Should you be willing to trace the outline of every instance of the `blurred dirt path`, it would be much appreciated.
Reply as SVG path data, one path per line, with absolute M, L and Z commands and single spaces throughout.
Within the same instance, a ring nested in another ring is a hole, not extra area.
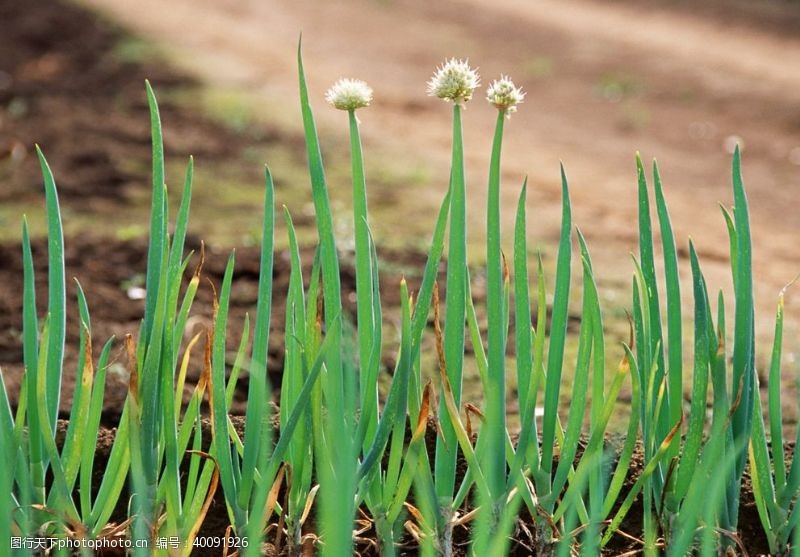
M 144 36 L 158 40 L 172 50 L 177 61 L 211 84 L 256 93 L 268 115 L 293 130 L 299 129 L 295 60 L 297 36 L 303 31 L 305 62 L 318 121 L 328 141 L 344 141 L 345 117 L 323 106 L 323 90 L 339 76 L 367 79 L 375 88 L 375 106 L 361 112 L 368 157 L 389 156 L 430 170 L 425 184 L 413 184 L 387 207 L 372 207 L 421 216 L 425 230 L 446 185 L 451 114 L 441 102 L 425 97 L 425 83 L 435 65 L 448 56 L 468 57 L 479 67 L 485 83 L 502 73 L 509 73 L 528 90 L 527 100 L 508 125 L 505 148 L 505 217 L 510 231 L 513 207 L 524 174 L 529 174 L 530 233 L 545 251 L 553 249 L 559 220 L 558 162 L 563 159 L 570 177 L 576 223 L 586 232 L 600 279 L 610 298 L 627 285 L 632 268 L 626 255 L 636 246 L 635 149 L 646 159 L 658 155 L 679 242 L 683 248 L 690 234 L 696 241 L 711 287 L 729 289 L 726 230 L 716 203 L 730 203 L 730 149 L 737 140 L 744 144 L 744 171 L 753 215 L 757 292 L 763 318 L 758 329 L 767 332 L 778 290 L 800 270 L 800 221 L 796 209 L 800 203 L 800 40 L 751 27 L 719 23 L 661 9 L 641 9 L 627 4 L 568 0 L 437 0 L 342 0 L 337 2 L 240 0 L 84 0 Z M 482 230 L 482 204 L 493 114 L 478 96 L 467 110 L 465 136 L 475 230 Z M 800 295 L 787 297 L 787 317 L 800 310 Z
M 738 88 L 744 91 L 783 92 L 787 100 L 797 101 L 797 93 L 789 88 L 800 89 L 800 72 L 796 68 L 800 54 L 800 40 L 791 41 L 754 29 L 731 28 L 708 19 L 692 19 L 681 13 L 639 8 L 622 4 L 579 1 L 537 0 L 532 10 L 532 3 L 525 0 L 496 0 L 493 5 L 511 17 L 520 18 L 557 29 L 576 37 L 581 36 L 586 40 L 599 39 L 622 44 L 647 56 L 664 56 L 658 64 L 666 67 L 677 64 L 676 69 L 695 66 L 694 71 L 698 77 L 705 77 L 710 85 Z M 478 8 L 484 3 L 479 0 L 464 0 Z

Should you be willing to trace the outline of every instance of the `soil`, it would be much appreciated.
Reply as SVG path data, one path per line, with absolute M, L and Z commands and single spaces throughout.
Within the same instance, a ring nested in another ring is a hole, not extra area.
M 0 38 L 0 176 L 3 185 L 0 189 L 0 202 L 41 201 L 41 174 L 32 152 L 33 143 L 40 144 L 56 174 L 60 197 L 67 207 L 98 213 L 123 208 L 131 195 L 145 188 L 151 153 L 148 108 L 142 91 L 145 78 L 162 83 L 167 90 L 193 86 L 194 81 L 186 75 L 157 61 L 127 61 L 117 51 L 129 36 L 119 28 L 70 3 L 54 1 L 28 6 L 12 0 L 3 0 L 0 4 L 0 19 L 14 24 L 5 25 Z M 178 155 L 193 155 L 213 161 L 236 156 L 244 141 L 223 128 L 165 98 L 160 103 L 161 117 L 170 119 L 169 129 L 165 129 L 165 150 Z

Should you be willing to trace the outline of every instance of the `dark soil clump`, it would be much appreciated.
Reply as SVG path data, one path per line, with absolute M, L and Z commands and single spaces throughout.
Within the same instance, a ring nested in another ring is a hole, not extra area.
M 41 145 L 57 175 L 60 196 L 69 205 L 86 212 L 119 208 L 136 188 L 147 187 L 151 152 L 149 130 L 149 117 L 143 85 L 146 78 L 165 91 L 191 87 L 195 84 L 189 77 L 168 67 L 153 56 L 126 57 L 119 46 L 134 42 L 119 28 L 72 3 L 55 0 L 30 3 L 0 0 L 0 21 L 6 22 L 0 35 L 0 181 L 0 202 L 38 200 L 41 196 L 41 175 L 32 149 L 35 142 Z M 241 149 L 246 141 L 200 115 L 183 108 L 165 96 L 160 103 L 161 116 L 170 122 L 165 132 L 165 147 L 170 154 L 183 157 L 192 154 L 207 161 L 229 158 Z

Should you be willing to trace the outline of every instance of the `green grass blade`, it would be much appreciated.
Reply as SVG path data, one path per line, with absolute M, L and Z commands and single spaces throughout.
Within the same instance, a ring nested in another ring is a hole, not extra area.
M 47 354 L 46 381 L 47 406 L 50 419 L 50 427 L 54 430 L 58 416 L 61 388 L 61 380 L 66 329 L 66 299 L 63 231 L 58 197 L 55 181 L 51 170 L 42 152 L 37 145 L 36 150 L 44 179 L 48 226 L 48 312 L 50 316 L 50 333 L 49 350 Z
M 690 552 L 701 526 L 706 526 L 701 530 L 710 530 L 716 526 L 712 521 L 700 525 L 699 517 L 712 518 L 724 494 L 726 479 L 734 473 L 735 459 L 725 457 L 723 451 L 726 438 L 718 432 L 713 432 L 705 448 L 702 461 L 698 464 L 700 479 L 692 483 L 681 512 L 676 518 L 673 527 L 673 534 L 670 540 L 667 553 L 668 557 L 681 557 Z M 717 554 L 725 544 L 724 539 L 718 541 L 713 554 Z M 710 533 L 702 532 L 705 539 Z
M 114 340 L 112 336 L 103 347 L 98 362 L 97 372 L 94 380 L 86 425 L 85 442 L 80 448 L 81 452 L 80 456 L 81 460 L 80 467 L 79 484 L 81 516 L 83 520 L 87 522 L 91 512 L 92 474 L 96 449 L 96 442 L 99 429 L 104 397 L 105 383 L 109 357 Z
M 300 86 L 300 95 L 309 167 L 320 245 L 320 254 L 326 321 L 329 326 L 333 325 L 332 319 L 341 319 L 341 290 L 338 260 L 334 236 L 333 219 L 328 195 L 323 163 L 314 118 L 309 101 L 300 45 L 298 45 L 298 66 Z M 329 365 L 331 373 L 337 374 L 342 371 Z M 341 365 L 337 357 L 332 361 L 337 367 Z M 333 356 L 338 351 L 332 351 Z
M 142 423 L 140 401 L 140 395 L 134 394 L 136 385 L 129 381 L 132 393 L 128 398 L 129 414 L 129 437 L 130 471 L 131 509 L 130 513 L 134 518 L 132 529 L 133 536 L 142 539 L 149 538 L 149 530 L 148 523 L 152 518 L 153 499 L 156 493 L 150 494 L 149 473 L 146 461 L 145 449 L 142 439 Z M 141 549 L 137 552 L 144 557 L 146 552 Z
M 181 305 L 176 318 L 172 334 L 173 358 L 173 369 L 177 367 L 180 348 L 183 342 L 183 338 L 187 332 L 186 327 L 188 320 L 190 311 L 200 283 L 200 267 L 198 267 L 187 285 Z M 183 383 L 179 382 L 177 391 L 181 391 L 183 387 Z M 182 277 L 183 270 L 178 274 Z
M 228 435 L 228 415 L 225 397 L 225 343 L 227 319 L 234 262 L 234 253 L 231 253 L 225 270 L 213 332 L 212 365 L 212 375 L 213 441 L 220 473 L 220 479 L 226 499 L 236 522 L 235 527 L 240 528 L 246 524 L 245 511 L 238 503 L 238 487 L 233 467 L 232 449 L 230 439 Z
M 392 437 L 388 462 L 383 480 L 384 488 L 386 495 L 384 502 L 385 508 L 390 504 L 391 495 L 396 489 L 399 478 L 402 460 L 404 456 L 404 443 L 406 427 L 408 402 L 408 396 L 411 373 L 412 362 L 410 358 L 411 346 L 411 320 L 410 301 L 406 283 L 404 279 L 400 283 L 401 295 L 401 342 L 400 355 L 398 363 L 398 370 L 394 376 L 393 382 L 404 382 L 405 392 L 400 391 L 400 401 L 393 424 Z
M 6 386 L 6 381 L 0 367 L 0 434 L 2 434 L 5 451 L 1 453 L 3 456 L 5 467 L 9 474 L 12 483 L 14 479 L 14 475 L 12 472 L 14 468 L 14 456 L 17 452 L 18 446 L 18 440 L 15 434 L 14 427 L 14 418 Z M 11 490 L 8 491 L 10 496 Z
M 455 400 L 452 389 L 449 384 L 449 380 L 445 374 L 440 372 L 442 384 L 443 395 L 446 411 L 454 427 L 456 439 L 462 452 L 473 477 L 478 490 L 478 496 L 484 500 L 488 500 L 490 496 L 490 489 L 484 473 L 477 458 L 471 441 L 462 423 L 459 415 L 458 408 L 455 404 Z
M 641 159 L 637 152 L 636 160 L 638 180 L 639 216 L 638 214 L 639 232 L 639 251 L 642 276 L 645 286 L 641 290 L 641 294 L 647 298 L 647 306 L 649 311 L 647 332 L 649 337 L 644 340 L 648 343 L 650 352 L 657 362 L 655 384 L 660 384 L 665 371 L 658 287 L 655 270 L 649 196 L 645 174 Z M 656 442 L 660 442 L 669 429 L 669 413 L 664 413 L 658 421 Z
M 797 555 L 798 551 L 798 543 L 800 535 L 798 532 L 798 528 L 800 528 L 800 505 L 795 505 L 792 510 L 787 521 L 785 534 L 787 538 L 793 537 L 794 543 L 791 549 L 792 551 L 792 555 Z
M 29 464 L 32 483 L 40 498 L 33 502 L 44 503 L 44 452 L 38 408 L 36 388 L 39 363 L 39 336 L 35 288 L 35 273 L 27 222 L 27 219 L 23 219 L 22 232 L 23 278 L 23 357 L 25 372 L 23 386 L 28 385 L 28 388 L 21 388 L 19 401 L 25 411 L 17 413 L 18 419 L 27 412 Z M 24 424 L 19 423 L 19 428 Z
M 285 428 L 291 410 L 297 402 L 305 380 L 305 359 L 303 351 L 306 341 L 307 322 L 300 255 L 295 229 L 289 212 L 284 206 L 284 214 L 289 238 L 290 274 L 285 316 L 285 326 L 286 342 L 292 342 L 295 349 L 287 349 L 285 358 L 282 382 L 280 407 L 281 429 Z M 290 503 L 299 502 L 299 509 L 293 510 L 291 504 L 288 513 L 289 524 L 297 525 L 299 518 L 294 512 L 303 512 L 305 498 L 311 486 L 311 469 L 313 465 L 312 451 L 309 442 L 311 435 L 311 411 L 307 410 L 302 418 L 303 422 L 293 439 L 289 448 L 287 461 L 292 471 Z
M 306 379 L 302 389 L 297 397 L 298 403 L 293 407 L 285 426 L 270 458 L 271 463 L 265 470 L 277 472 L 280 462 L 291 439 L 295 428 L 305 412 L 310 399 L 310 395 L 315 383 L 324 367 L 325 355 L 327 351 L 335 349 L 335 338 L 339 331 L 329 331 L 319 350 L 319 355 L 305 375 Z M 266 477 L 271 477 L 268 473 Z
M 167 221 L 164 164 L 164 151 L 159 110 L 156 98 L 150 83 L 145 82 L 151 122 L 153 187 L 152 196 L 150 230 L 150 240 L 148 248 L 146 284 L 145 313 L 142 331 L 142 339 L 145 343 L 149 342 L 155 315 L 158 293 L 160 289 L 161 267 L 163 263 L 163 255 L 167 239 L 165 234 Z
M 667 364 L 666 371 L 668 375 L 669 395 L 669 423 L 676 423 L 680 418 L 682 407 L 682 367 L 683 363 L 682 344 L 682 327 L 681 300 L 677 251 L 674 234 L 668 209 L 664 196 L 661 179 L 657 163 L 653 160 L 653 173 L 655 192 L 655 199 L 660 230 L 666 285 L 667 328 Z M 670 457 L 676 456 L 679 449 L 680 439 L 676 437 L 671 448 Z
M 383 316 L 380 301 L 380 285 L 378 269 L 378 262 L 374 239 L 369 228 L 367 228 L 368 244 L 370 255 L 371 286 L 372 290 L 371 299 L 377 301 L 371 310 L 372 336 L 370 340 L 371 348 L 367 368 L 372 375 L 367 380 L 371 382 L 368 388 L 368 397 L 376 396 L 373 402 L 362 402 L 362 412 L 358 425 L 356 436 L 356 446 L 361 448 L 364 455 L 368 455 L 375 439 L 379 426 L 378 416 L 379 408 L 377 397 L 378 376 L 381 365 L 381 352 L 383 339 L 382 326 Z M 417 379 L 413 374 L 409 378 L 409 400 L 415 400 L 419 398 Z M 407 357 L 411 358 L 411 350 Z
M 177 216 L 172 242 L 170 256 L 170 276 L 174 277 L 178 268 L 180 268 L 183 257 L 186 234 L 188 226 L 192 194 L 194 170 L 194 159 L 190 155 L 185 173 L 184 186 L 181 197 L 181 201 Z
M 592 316 L 594 312 L 592 307 L 597 301 L 596 286 L 587 260 L 583 258 L 583 283 L 584 295 L 581 326 L 579 335 L 578 352 L 575 373 L 573 379 L 573 389 L 570 404 L 568 421 L 559 461 L 553 481 L 552 494 L 557 497 L 566 483 L 578 447 L 585 411 L 591 361 L 593 330 Z M 552 510 L 556 499 L 552 498 L 548 500 L 548 508 Z
M 591 430 L 599 429 L 603 420 L 604 413 L 608 407 L 605 400 L 605 343 L 602 316 L 596 285 L 592 279 L 588 294 L 590 298 L 588 304 L 592 326 L 592 387 L 591 410 Z M 604 492 L 602 467 L 598 465 L 589 477 L 589 491 L 593 513 L 598 513 L 602 504 L 602 497 Z M 593 276 L 593 272 L 590 254 L 583 234 L 577 230 L 582 259 L 589 273 Z M 598 446 L 595 460 L 601 459 L 602 446 Z M 605 424 L 601 428 L 605 430 Z
M 718 294 L 717 330 L 711 332 L 709 338 L 711 342 L 711 374 L 713 390 L 712 431 L 720 431 L 725 438 L 725 445 L 723 449 L 727 458 L 734 454 L 734 447 L 733 434 L 730 427 L 731 405 L 727 384 L 727 367 L 728 361 L 725 336 L 726 327 L 724 295 L 721 290 Z M 733 475 L 729 474 L 727 487 L 725 495 L 725 503 L 719 511 L 718 520 L 721 528 L 732 530 L 736 528 L 736 524 L 732 522 L 731 513 L 733 505 L 738 503 L 738 499 L 730 497 L 731 493 L 737 490 L 736 481 Z
M 170 290 L 167 306 L 171 313 L 176 307 L 184 270 L 188 264 L 188 258 L 184 261 L 184 246 L 189 217 L 193 177 L 193 158 L 190 157 L 186 172 L 183 192 L 175 226 L 175 230 L 170 251 L 168 266 L 168 282 Z M 185 322 L 177 321 L 173 339 L 173 367 L 176 366 Z
M 407 496 L 415 480 L 417 480 L 417 489 L 426 491 L 431 500 L 435 500 L 435 491 L 433 484 L 427 450 L 425 446 L 425 435 L 428 430 L 428 421 L 432 414 L 431 406 L 434 402 L 433 382 L 429 381 L 425 386 L 417 407 L 409 410 L 415 417 L 410 425 L 411 435 L 406 456 L 403 460 L 403 468 L 397 483 L 397 487 L 387 508 L 388 521 L 395 523 L 408 500 Z M 423 476 L 426 481 L 419 481 Z
M 88 522 L 90 535 L 96 536 L 112 515 L 128 476 L 131 463 L 130 446 L 130 424 L 131 418 L 130 399 L 131 395 L 129 393 L 129 400 L 124 406 L 105 472 L 101 481 Z
M 15 476 L 14 471 L 14 455 L 18 453 L 13 431 L 13 421 L 7 395 L 4 379 L 0 368 L 0 405 L 3 405 L 0 409 L 0 452 L 3 456 L 3 462 L 6 472 L 0 480 L 0 511 L 6 519 L 0 522 L 0 542 L 6 548 L 11 548 L 12 527 L 16 525 L 13 519 L 14 513 L 16 507 L 13 493 Z
M 776 314 L 773 344 L 769 371 L 768 390 L 768 403 L 772 460 L 774 464 L 775 486 L 777 492 L 782 492 L 786 484 L 786 469 L 784 463 L 783 423 L 781 405 L 781 367 L 784 309 L 784 290 L 779 294 L 778 306 Z M 754 414 L 754 420 L 762 418 Z
M 172 361 L 173 370 L 177 365 L 178 356 L 182 342 L 186 322 L 197 285 L 190 282 L 176 320 L 172 315 L 176 308 L 183 277 L 189 258 L 183 258 L 185 240 L 189 217 L 193 177 L 193 158 L 190 157 L 186 172 L 185 180 L 168 262 L 168 282 L 170 290 L 167 304 L 170 314 L 169 321 L 174 324 L 171 343 L 173 348 Z
M 165 510 L 168 534 L 178 534 L 178 520 L 183 513 L 181 493 L 181 477 L 179 467 L 181 456 L 178 447 L 178 426 L 176 416 L 182 402 L 183 392 L 175 390 L 173 372 L 170 366 L 169 373 L 161 373 L 162 406 L 160 413 L 162 435 L 164 442 L 163 446 L 165 465 L 165 469 L 161 477 L 161 481 L 165 488 L 166 494 Z M 167 333 L 167 351 L 165 355 L 172 362 L 171 335 Z
M 172 377 L 171 352 L 165 333 L 168 328 L 166 321 L 167 287 L 160 288 L 156 300 L 155 313 L 150 337 L 154 341 L 149 343 L 143 353 L 144 358 L 139 377 L 139 415 L 136 421 L 141 425 L 140 436 L 138 440 L 131 437 L 134 441 L 144 443 L 139 454 L 132 449 L 132 457 L 141 458 L 142 472 L 146 474 L 146 483 L 140 487 L 146 491 L 135 490 L 137 503 L 143 506 L 137 516 L 137 522 L 142 528 L 146 527 L 145 521 L 149 519 L 154 509 L 158 471 L 158 442 L 160 435 L 162 407 L 165 395 L 163 387 L 165 374 L 170 381 Z M 165 285 L 167 277 L 167 254 L 165 250 L 162 254 L 160 285 Z
M 731 265 L 732 276 L 734 287 L 734 291 L 736 291 L 738 287 L 738 255 L 737 251 L 738 241 L 738 236 L 733 216 L 729 210 L 724 205 L 720 204 L 720 208 L 726 223 L 729 239 L 729 254 Z
M 517 451 L 511 464 L 508 483 L 516 482 L 516 476 L 520 468 L 531 436 L 538 436 L 536 424 L 534 419 L 535 395 L 531 396 L 531 390 L 533 371 L 533 360 L 531 351 L 533 343 L 532 326 L 532 319 L 528 278 L 527 229 L 526 219 L 527 177 L 525 178 L 518 201 L 515 222 L 514 245 L 514 269 L 515 333 L 517 388 L 521 411 L 521 433 L 517 446 Z
M 38 323 L 36 305 L 34 265 L 27 223 L 27 219 L 23 217 L 22 234 L 23 266 L 23 360 L 26 373 L 31 374 L 35 381 L 35 373 L 38 367 Z M 31 432 L 32 438 L 36 439 L 35 432 Z
M 186 489 L 184 493 L 184 499 L 182 503 L 184 508 L 189 508 L 194 500 L 196 491 L 198 487 L 198 481 L 200 470 L 200 458 L 199 454 L 192 454 L 189 459 L 189 469 L 186 482 Z M 192 444 L 192 451 L 202 451 L 202 429 L 199 415 L 195 420 L 193 429 Z M 192 511 L 186 511 L 189 513 Z
M 792 462 L 787 476 L 786 485 L 780 498 L 782 506 L 786 507 L 800 488 L 800 448 L 800 428 L 798 428 L 795 440 L 795 447 L 792 458 Z M 795 509 L 799 508 L 800 505 L 796 505 Z
M 469 269 L 466 272 L 467 279 L 466 298 L 465 298 L 467 321 L 468 328 L 472 350 L 475 358 L 482 386 L 484 390 L 488 389 L 489 378 L 488 373 L 488 359 L 484 347 L 479 324 L 477 313 L 471 291 L 470 278 Z
M 248 397 L 249 404 L 247 409 L 245 431 L 242 484 L 239 496 L 239 506 L 246 508 L 252 496 L 253 475 L 250 471 L 254 470 L 258 456 L 262 449 L 261 444 L 268 441 L 270 413 L 265 411 L 268 398 L 267 363 L 267 356 L 272 294 L 274 235 L 274 185 L 270 169 L 265 166 L 265 184 L 264 209 L 258 294 Z
M 359 481 L 370 473 L 383 454 L 391 433 L 395 428 L 395 424 L 405 420 L 406 404 L 408 397 L 408 388 L 410 372 L 409 349 L 405 353 L 401 350 L 400 358 L 397 365 L 394 376 L 374 438 L 358 471 Z M 404 280 L 401 287 L 405 288 Z
M 712 344 L 711 375 L 713 391 L 713 422 L 728 421 L 731 408 L 727 390 L 727 379 L 725 335 L 725 315 L 724 296 L 721 290 L 718 294 L 718 313 L 716 339 L 712 336 L 708 337 Z
M 506 481 L 505 443 L 506 433 L 505 393 L 505 351 L 506 345 L 504 319 L 503 267 L 500 228 L 500 164 L 504 123 L 506 119 L 503 111 L 498 111 L 489 172 L 487 211 L 487 241 L 486 246 L 487 268 L 488 357 L 488 385 L 485 393 L 486 421 L 488 438 L 486 472 L 493 501 L 498 502 L 502 498 Z
M 779 514 L 769 457 L 769 453 L 766 430 L 764 426 L 762 408 L 759 397 L 757 397 L 754 406 L 754 418 L 752 435 L 749 446 L 749 456 L 753 487 L 753 494 L 763 523 L 771 526 L 764 530 L 768 538 L 772 538 L 774 543 L 774 536 L 780 525 L 776 523 L 779 519 Z M 780 466 L 783 462 L 774 463 Z M 776 547 L 770 548 L 774 552 Z
M 639 373 L 636 368 L 636 364 L 629 347 L 625 346 L 625 356 L 620 365 L 619 373 L 630 373 L 632 387 L 631 400 L 631 413 L 626 434 L 625 442 L 619 456 L 618 462 L 609 484 L 603 504 L 602 516 L 608 516 L 619 496 L 629 473 L 629 466 L 636 446 L 638 429 L 640 418 L 640 409 L 642 401 L 642 396 Z
M 786 507 L 800 488 L 800 428 L 797 428 L 795 440 L 795 447 L 793 452 L 792 461 L 786 481 L 786 485 L 780 499 L 782 506 Z M 792 512 L 796 513 L 800 505 L 795 505 L 795 510 Z
M 651 450 L 651 442 L 648 425 L 651 416 L 648 412 L 652 405 L 651 391 L 648 387 L 650 383 L 647 373 L 649 369 L 642 369 L 643 366 L 650 366 L 650 359 L 647 352 L 645 340 L 645 314 L 643 307 L 647 301 L 641 297 L 640 286 L 640 279 L 638 271 L 638 263 L 636 263 L 637 269 L 632 281 L 632 318 L 634 333 L 634 344 L 633 348 L 636 352 L 636 360 L 645 399 L 642 410 L 642 423 L 645 448 L 646 453 Z
M 571 504 L 571 497 L 580 484 L 574 478 L 585 477 L 591 478 L 594 471 L 602 471 L 603 467 L 599 466 L 598 459 L 602 457 L 602 449 L 608 423 L 613 413 L 615 404 L 624 379 L 630 370 L 624 359 L 614 378 L 600 418 L 592 426 L 590 437 L 567 491 L 552 518 L 554 521 L 558 521 L 566 509 L 565 507 Z M 597 514 L 608 514 L 597 511 Z M 599 509 L 599 505 L 593 508 Z
M 709 346 L 707 316 L 708 312 L 708 303 L 705 292 L 704 281 L 694 246 L 690 241 L 689 248 L 693 279 L 694 301 L 694 366 L 691 407 L 689 417 L 689 424 L 677 474 L 677 479 L 675 487 L 676 497 L 679 501 L 684 498 L 694 477 L 703 440 L 703 431 L 706 420 L 706 414 L 709 360 Z
M 380 300 L 380 288 L 379 267 L 375 240 L 369 228 L 367 228 L 368 238 L 368 246 L 370 253 L 370 269 L 372 273 L 371 284 L 373 290 L 372 297 L 375 303 L 372 309 L 372 324 L 373 328 L 372 335 L 372 342 L 369 365 L 369 369 L 374 370 L 374 377 L 369 378 L 377 383 L 381 363 L 383 335 L 382 331 L 383 315 Z M 415 389 L 413 395 L 418 399 L 421 394 L 419 385 L 415 385 Z M 413 349 L 409 354 L 409 358 L 413 358 Z
M 92 341 L 88 307 L 82 287 L 76 278 L 76 283 L 81 327 L 79 349 L 79 358 L 70 417 L 62 450 L 62 455 L 67 483 L 71 489 L 77 478 L 81 452 L 92 393 L 94 378 L 94 369 L 92 359 Z
M 646 484 L 648 480 L 657 469 L 661 461 L 667 453 L 673 436 L 679 433 L 681 422 L 679 422 L 670 432 L 655 452 L 653 456 L 646 464 L 640 475 L 628 492 L 620 507 L 605 530 L 601 542 L 601 546 L 605 546 L 619 527 L 633 504 L 639 493 Z M 629 353 L 628 356 L 632 361 L 633 355 Z
M 519 399 L 523 404 L 527 404 L 528 398 L 528 390 L 532 368 L 532 357 L 531 353 L 532 339 L 531 327 L 532 323 L 528 277 L 527 230 L 526 219 L 527 177 L 525 178 L 518 201 L 515 223 L 514 246 L 514 265 L 515 337 L 517 377 L 517 384 Z
M 736 294 L 733 355 L 733 385 L 736 390 L 741 385 L 742 392 L 741 401 L 734 412 L 733 419 L 734 440 L 738 443 L 744 443 L 749 436 L 752 424 L 752 410 L 756 393 L 754 387 L 755 370 L 754 357 L 754 308 L 752 262 L 752 249 L 750 232 L 748 203 L 742 180 L 740 151 L 737 145 L 734 155 L 732 168 L 734 199 L 734 219 L 737 233 L 736 268 Z M 737 455 L 736 478 L 741 478 L 747 458 L 747 453 L 743 450 Z
M 346 377 L 342 360 L 341 343 L 336 342 L 336 348 L 328 352 L 326 380 L 323 384 L 329 411 L 330 433 L 337 443 L 333 464 L 336 476 L 330 475 L 321 482 L 322 521 L 328 525 L 323 555 L 349 554 L 352 546 L 352 526 L 349 520 L 342 520 L 342 516 L 354 516 L 353 497 L 355 490 L 353 436 L 347 431 L 354 409 L 346 409 L 345 405 L 354 377 Z M 335 244 L 333 220 L 316 126 L 310 104 L 303 66 L 301 47 L 299 43 L 297 55 L 301 105 L 314 204 L 319 238 L 326 325 L 329 331 L 341 330 L 333 320 L 341 320 L 341 289 L 338 257 Z
M 567 324 L 571 266 L 572 241 L 571 236 L 571 209 L 566 175 L 562 165 L 561 169 L 562 183 L 562 215 L 555 288 L 551 326 L 551 332 L 547 363 L 547 374 L 545 386 L 544 412 L 542 431 L 542 467 L 545 473 L 550 474 L 552 465 L 555 434 Z
M 48 456 L 53 479 L 52 491 L 48 500 L 48 506 L 57 509 L 70 519 L 77 521 L 78 513 L 71 496 L 71 490 L 68 484 L 63 465 L 55 440 L 55 433 L 50 425 L 51 422 L 47 406 L 48 400 L 47 395 L 47 377 L 44 368 L 47 360 L 41 356 L 49 352 L 49 315 L 43 327 L 41 339 L 41 346 L 42 354 L 40 355 L 36 389 L 37 395 L 39 416 L 44 418 L 41 422 L 44 447 Z
M 750 439 L 749 456 L 754 496 L 762 523 L 770 545 L 771 553 L 778 553 L 788 541 L 788 530 L 783 523 L 788 514 L 789 505 L 793 495 L 786 497 L 786 473 L 782 430 L 780 369 L 782 349 L 784 290 L 779 295 L 775 324 L 775 331 L 769 376 L 768 394 L 771 452 L 771 460 L 760 397 L 755 397 L 753 412 L 753 427 Z M 757 376 L 754 391 L 760 393 Z
M 515 455 L 510 467 L 509 480 L 509 490 L 512 481 L 519 482 L 518 475 L 527 458 L 537 487 L 544 492 L 546 488 L 542 486 L 541 478 L 545 476 L 547 484 L 551 481 L 549 475 L 542 476 L 539 443 L 535 417 L 535 412 L 539 389 L 543 378 L 545 329 L 547 316 L 546 291 L 542 258 L 539 255 L 537 269 L 537 316 L 536 331 L 533 341 L 533 369 L 529 379 L 528 395 L 522 411 L 521 423 L 529 426 L 522 428 Z
M 431 246 L 426 263 L 422 281 L 414 309 L 412 327 L 414 343 L 414 357 L 418 356 L 420 349 L 420 340 L 427 324 L 429 315 L 433 291 L 435 286 L 438 269 L 443 251 L 445 230 L 447 225 L 452 190 L 448 190 L 439 209 L 431 242 Z

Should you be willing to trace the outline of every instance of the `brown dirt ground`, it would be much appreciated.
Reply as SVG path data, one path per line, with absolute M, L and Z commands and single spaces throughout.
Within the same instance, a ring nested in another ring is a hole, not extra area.
M 130 62 L 117 55 L 115 48 L 128 36 L 118 28 L 69 3 L 49 1 L 34 8 L 8 0 L 0 1 L 0 18 L 7 23 L 0 37 L 0 153 L 1 203 L 31 200 L 34 205 L 42 204 L 41 177 L 32 149 L 34 142 L 41 145 L 55 171 L 61 199 L 67 209 L 100 213 L 122 209 L 132 195 L 145 186 L 150 156 L 149 120 L 143 85 L 145 78 L 164 84 L 166 91 L 195 84 L 186 74 L 167 67 L 157 61 Z M 244 141 L 207 119 L 164 99 L 160 104 L 162 116 L 171 123 L 165 134 L 165 149 L 184 157 L 190 154 L 214 161 L 236 156 Z M 18 227 L 18 222 L 3 224 Z

